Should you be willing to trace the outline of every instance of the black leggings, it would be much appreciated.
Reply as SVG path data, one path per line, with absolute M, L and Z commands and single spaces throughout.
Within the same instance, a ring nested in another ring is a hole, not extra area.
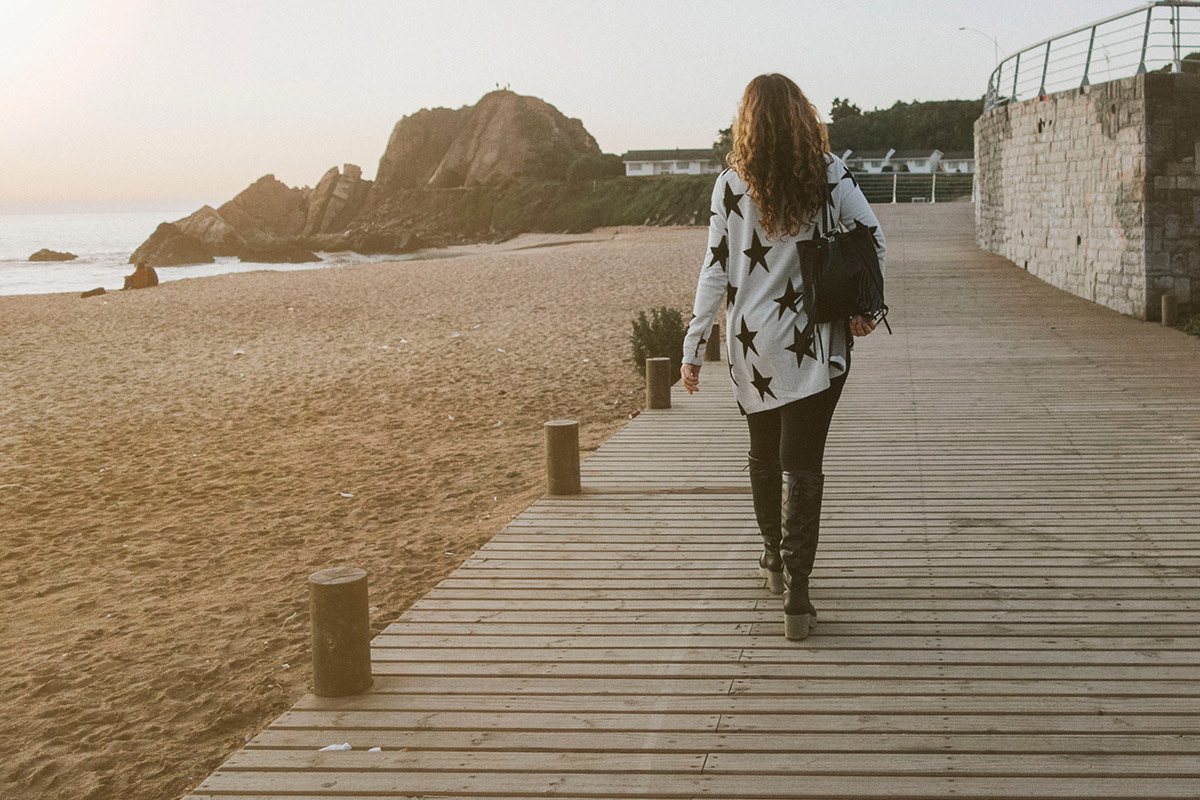
M 825 390 L 775 408 L 746 415 L 750 436 L 750 456 L 770 464 L 778 462 L 783 470 L 790 472 L 805 470 L 822 473 L 823 454 L 832 417 L 848 374 L 848 370 L 831 381 L 831 385 Z

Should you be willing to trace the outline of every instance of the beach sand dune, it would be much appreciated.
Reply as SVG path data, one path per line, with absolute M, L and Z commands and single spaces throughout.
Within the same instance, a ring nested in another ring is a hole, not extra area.
M 641 383 L 629 357 L 629 321 L 638 311 L 665 303 L 688 313 L 706 239 L 699 228 L 610 230 L 562 248 L 536 238 L 453 258 L 286 273 L 263 272 L 166 283 L 154 289 L 80 300 L 75 294 L 0 298 L 0 535 L 3 647 L 0 651 L 0 797 L 163 799 L 181 796 L 304 692 L 309 680 L 306 575 L 323 567 L 350 563 L 369 571 L 374 631 L 380 630 L 543 492 L 542 422 L 564 416 L 580 420 L 582 447 L 594 449 L 644 404 Z

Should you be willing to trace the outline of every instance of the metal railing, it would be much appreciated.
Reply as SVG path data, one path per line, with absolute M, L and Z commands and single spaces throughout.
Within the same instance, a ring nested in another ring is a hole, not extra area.
M 926 202 L 938 203 L 969 199 L 973 196 L 973 185 L 974 175 L 970 173 L 873 173 L 858 172 L 855 176 L 867 200 L 872 204 Z
M 1104 82 L 1156 70 L 1177 72 L 1194 69 L 1200 71 L 1200 0 L 1169 0 L 1165 2 L 1154 2 L 1047 39 L 1025 48 L 1005 58 L 990 75 L 984 109 L 988 111 L 1001 104 L 1039 97 L 1054 92 L 1087 86 L 1093 82 Z

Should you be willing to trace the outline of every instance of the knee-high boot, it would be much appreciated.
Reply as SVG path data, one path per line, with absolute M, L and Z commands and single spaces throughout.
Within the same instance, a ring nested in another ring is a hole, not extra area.
M 765 587 L 774 594 L 781 594 L 784 589 L 782 570 L 783 566 L 779 551 L 782 534 L 782 495 L 781 470 L 777 464 L 771 464 L 749 455 L 749 471 L 755 516 L 763 540 L 764 550 L 758 561 Z
M 786 484 L 786 493 L 783 503 L 783 516 L 780 555 L 785 571 L 786 588 L 784 601 L 785 623 L 785 634 L 788 639 L 804 639 L 808 634 L 809 628 L 815 624 L 817 613 L 809 600 L 809 579 L 815 558 L 819 536 L 820 516 L 824 477 L 823 473 L 802 470 L 793 472 L 783 471 L 783 479 Z

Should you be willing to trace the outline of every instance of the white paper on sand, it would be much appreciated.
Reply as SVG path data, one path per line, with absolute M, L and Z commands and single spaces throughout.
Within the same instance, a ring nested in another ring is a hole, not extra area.
M 320 747 L 320 752 L 333 751 L 347 751 L 352 750 L 352 746 L 348 743 L 341 744 L 334 744 L 321 748 Z

